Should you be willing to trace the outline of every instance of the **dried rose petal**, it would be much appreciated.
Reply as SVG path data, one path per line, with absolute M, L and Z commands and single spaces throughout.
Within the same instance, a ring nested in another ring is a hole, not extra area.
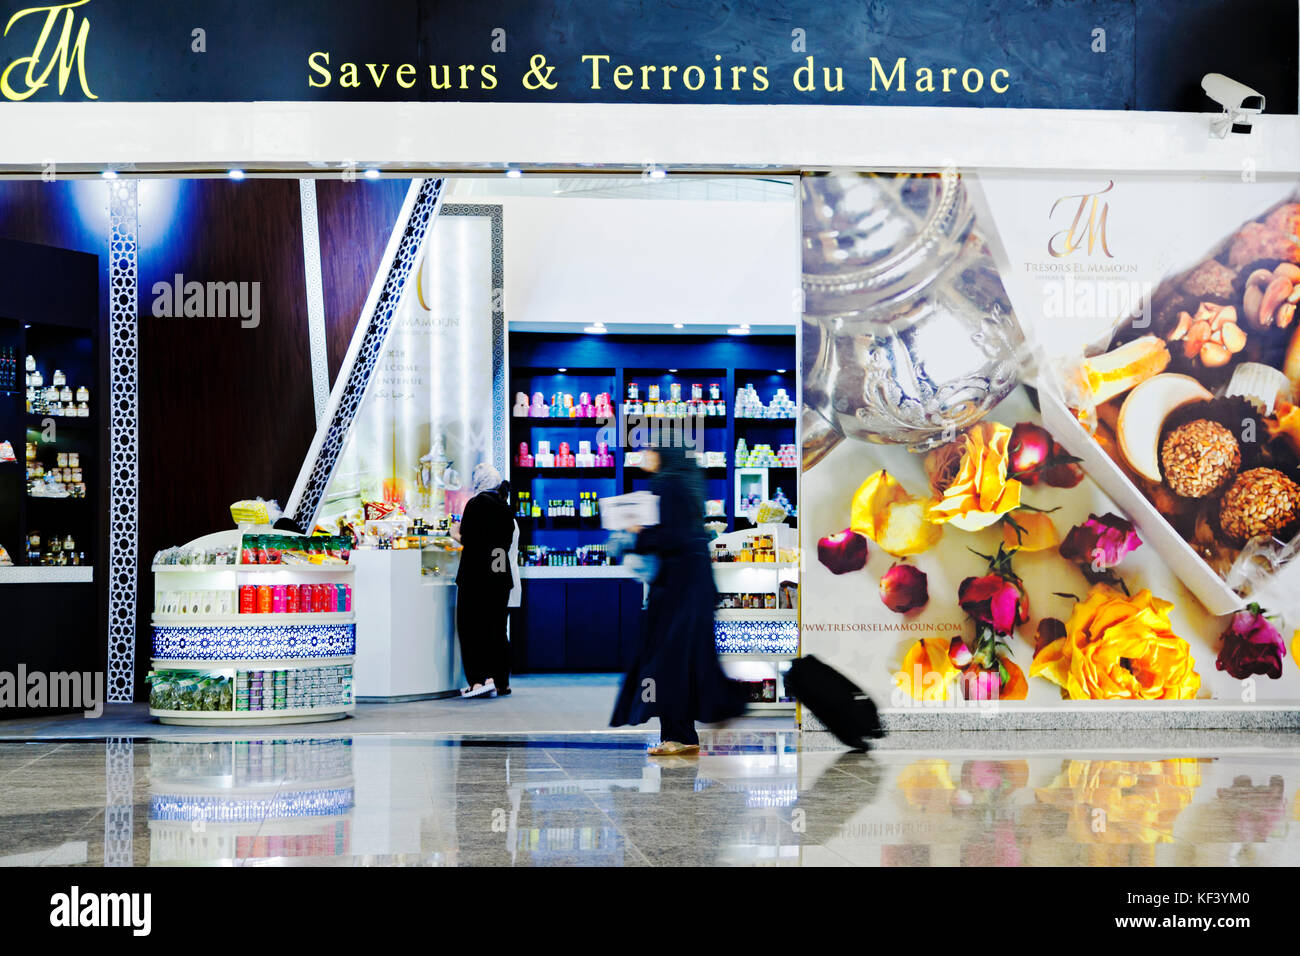
M 1055 618 L 1044 618 L 1039 621 L 1036 635 L 1034 655 L 1037 656 L 1042 649 L 1057 640 L 1066 636 L 1067 632 L 1064 622 Z
M 1063 488 L 1072 488 L 1079 484 L 1084 478 L 1084 472 L 1076 462 L 1065 460 L 1041 469 L 1039 475 L 1044 482 L 1052 487 Z M 1059 444 L 1054 442 L 1051 458 L 1068 458 L 1068 453 Z
M 842 574 L 863 569 L 867 561 L 868 547 L 866 538 L 850 529 L 846 529 L 840 533 L 821 538 L 818 542 L 818 560 L 835 574 Z
M 881 598 L 886 607 L 895 612 L 904 614 L 922 607 L 928 602 L 928 581 L 926 573 L 911 565 L 899 563 L 891 567 L 880 579 L 879 588 Z
M 1117 566 L 1124 556 L 1138 548 L 1142 543 L 1131 522 L 1112 513 L 1101 516 L 1091 515 L 1081 524 L 1072 529 L 1060 546 L 1059 553 L 1068 560 L 1089 568 L 1095 573 L 1100 573 Z

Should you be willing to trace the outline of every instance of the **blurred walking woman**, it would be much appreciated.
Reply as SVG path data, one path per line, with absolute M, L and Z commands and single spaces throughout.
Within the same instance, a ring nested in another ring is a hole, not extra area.
M 610 725 L 640 724 L 657 715 L 661 728 L 661 743 L 648 751 L 653 755 L 697 753 L 700 745 L 694 721 L 719 722 L 741 714 L 746 702 L 739 684 L 727 678 L 717 657 L 714 632 L 714 613 L 717 600 L 704 523 L 702 485 L 698 467 L 680 446 L 664 446 L 644 452 L 643 467 L 654 474 L 650 489 L 659 498 L 659 524 L 638 531 L 633 551 L 658 557 L 658 570 L 651 584 L 636 660 L 624 679 Z
M 460 693 L 467 698 L 509 695 L 510 666 L 507 627 L 508 606 L 514 584 L 510 551 L 513 545 L 516 526 L 509 500 L 510 488 L 491 464 L 481 463 L 474 468 L 471 478 L 471 498 L 466 504 L 456 536 L 463 546 L 457 577 L 457 624 L 464 668 L 468 685 Z

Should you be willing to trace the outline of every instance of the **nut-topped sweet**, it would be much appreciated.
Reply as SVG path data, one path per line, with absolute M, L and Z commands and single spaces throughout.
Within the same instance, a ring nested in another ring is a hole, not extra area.
M 1177 494 L 1186 498 L 1203 498 L 1215 493 L 1235 475 L 1241 464 L 1241 451 L 1235 436 L 1220 423 L 1207 419 L 1196 419 L 1171 430 L 1161 445 L 1161 467 L 1169 487 Z
M 1294 524 L 1300 516 L 1300 486 L 1277 469 L 1262 467 L 1242 472 L 1224 495 L 1220 507 L 1220 525 L 1225 534 L 1239 542 L 1244 542 L 1258 535 L 1275 535 Z

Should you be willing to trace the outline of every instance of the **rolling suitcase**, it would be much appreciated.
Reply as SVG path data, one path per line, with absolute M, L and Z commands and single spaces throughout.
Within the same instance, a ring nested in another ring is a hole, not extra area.
M 884 736 L 875 704 L 863 690 L 846 677 L 814 656 L 809 655 L 794 661 L 786 675 L 785 688 L 814 714 L 842 743 L 854 749 L 865 749 L 869 747 L 868 738 L 879 738 Z

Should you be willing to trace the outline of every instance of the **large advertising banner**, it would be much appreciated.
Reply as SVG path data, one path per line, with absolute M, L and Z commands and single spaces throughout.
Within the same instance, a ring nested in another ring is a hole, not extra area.
M 1204 714 L 1300 707 L 1300 562 L 1300 392 L 1300 203 L 1295 182 L 1009 174 L 962 175 L 950 170 L 929 175 L 833 175 L 804 178 L 803 535 L 808 557 L 801 605 L 802 649 L 837 666 L 895 712 L 1113 710 L 1179 701 L 1204 726 L 1230 726 Z

